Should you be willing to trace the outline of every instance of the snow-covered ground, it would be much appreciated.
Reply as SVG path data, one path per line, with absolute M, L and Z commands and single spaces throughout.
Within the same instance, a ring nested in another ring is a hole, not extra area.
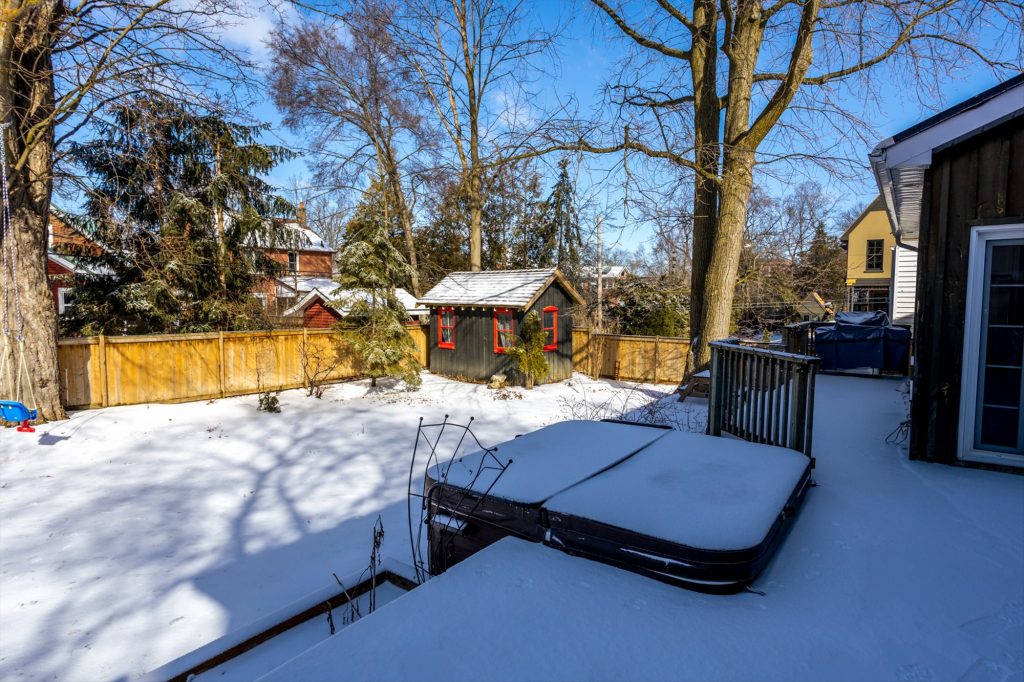
M 637 386 L 577 377 L 559 384 L 498 392 L 425 374 L 420 391 L 370 390 L 366 381 L 331 386 L 321 401 L 294 390 L 281 394 L 282 414 L 257 413 L 255 396 L 173 405 L 140 405 L 79 412 L 66 421 L 44 425 L 33 436 L 0 429 L 0 680 L 95 680 L 137 676 L 321 588 L 368 564 L 373 522 L 381 515 L 385 528 L 384 554 L 409 562 L 405 507 L 410 458 L 419 418 L 464 422 L 475 416 L 474 433 L 488 446 L 565 418 L 652 417 L 646 405 L 672 391 L 672 386 Z M 707 420 L 701 401 L 689 402 L 680 411 L 671 399 L 655 410 L 681 427 L 700 431 Z
M 364 382 L 333 387 L 322 401 L 284 393 L 282 415 L 257 414 L 253 397 L 192 404 L 137 406 L 79 413 L 67 422 L 45 426 L 33 437 L 7 430 L 0 442 L 0 679 L 95 679 L 136 676 L 299 598 L 366 564 L 372 524 L 380 513 L 386 529 L 384 553 L 406 562 L 405 500 L 409 460 L 419 416 L 463 421 L 474 415 L 474 429 L 484 443 L 495 443 L 564 418 L 655 415 L 695 432 L 704 426 L 703 402 L 666 400 L 644 408 L 671 387 L 626 388 L 577 376 L 571 383 L 500 393 L 427 375 L 420 393 L 368 393 Z M 539 545 L 525 545 L 524 565 L 556 565 L 555 576 L 508 575 L 506 561 L 470 560 L 428 590 L 402 596 L 321 645 L 320 652 L 353 647 L 354 658 L 290 669 L 335 678 L 342 664 L 354 675 L 482 678 L 689 678 L 969 680 L 1024 680 L 1024 477 L 908 461 L 903 447 L 885 442 L 905 415 L 898 381 L 821 375 L 816 396 L 815 427 L 816 482 L 788 538 L 754 587 L 766 593 L 718 597 L 698 594 L 560 554 Z M 446 605 L 467 598 L 464 633 L 447 629 L 433 607 L 428 622 L 451 637 L 442 645 L 413 631 L 373 637 L 374 626 L 447 589 Z M 473 644 L 488 619 L 502 619 L 501 635 Z M 460 570 L 478 576 L 463 588 L 456 579 Z M 285 668 L 274 679 L 292 679 Z
M 897 382 L 881 379 L 820 376 L 815 413 L 816 481 L 784 544 L 753 587 L 759 592 L 715 597 L 670 586 L 540 545 L 507 537 L 259 679 L 268 682 L 334 680 L 523 680 L 639 679 L 644 680 L 1024 680 L 1024 477 L 910 461 L 885 439 L 903 417 Z M 642 452 L 622 466 L 641 462 Z

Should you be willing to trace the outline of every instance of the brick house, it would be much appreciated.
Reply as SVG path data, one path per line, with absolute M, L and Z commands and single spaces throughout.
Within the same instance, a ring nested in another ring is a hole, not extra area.
M 275 278 L 269 278 L 258 285 L 253 294 L 261 299 L 266 310 L 272 315 L 283 315 L 284 311 L 292 307 L 308 292 L 326 283 L 331 283 L 335 250 L 307 226 L 305 206 L 300 202 L 295 219 L 275 219 L 275 227 L 284 235 L 281 244 L 261 245 L 257 247 L 262 253 L 279 265 L 283 273 Z
M 101 267 L 96 261 L 106 250 L 96 241 L 62 218 L 59 211 L 51 211 L 49 224 L 47 262 L 47 277 L 58 314 L 64 313 L 74 302 L 73 284 L 76 276 L 98 273 Z

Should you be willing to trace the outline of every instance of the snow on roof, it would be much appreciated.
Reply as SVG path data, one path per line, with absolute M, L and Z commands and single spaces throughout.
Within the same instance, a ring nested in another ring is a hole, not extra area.
M 272 235 L 276 238 L 272 241 L 268 241 L 267 235 L 253 235 L 251 243 L 258 248 L 283 249 L 332 253 L 336 250 L 331 247 L 318 235 L 314 231 L 302 226 L 296 220 L 269 219 L 283 234 Z M 224 219 L 229 222 L 232 218 L 230 214 L 226 214 Z
M 558 279 L 577 302 L 583 301 L 556 268 L 541 269 L 501 270 L 451 273 L 420 298 L 420 303 L 427 305 L 459 305 L 502 306 L 527 308 L 551 282 Z
M 301 294 L 299 300 L 281 314 L 286 317 L 300 313 L 306 309 L 314 300 L 318 299 L 331 304 L 333 308 L 344 314 L 347 310 L 346 300 L 359 296 L 358 293 L 342 289 L 335 281 L 329 278 L 307 276 L 294 278 L 288 277 L 278 278 L 279 282 Z M 410 316 L 427 313 L 429 309 L 417 307 L 415 298 L 408 292 L 401 288 L 397 288 L 395 294 Z
M 743 550 L 756 546 L 763 541 L 808 466 L 808 457 L 792 450 L 708 435 L 673 431 L 613 468 L 552 497 L 544 505 L 549 511 L 586 518 L 660 539 L 709 550 Z
M 95 258 L 69 255 L 63 255 L 51 252 L 47 252 L 47 258 L 76 274 L 107 275 L 111 275 L 115 273 L 111 268 L 104 264 L 97 262 Z
M 447 484 L 526 504 L 540 503 L 555 494 L 629 457 L 645 446 L 666 435 L 666 430 L 607 422 L 575 420 L 556 423 L 498 445 L 492 455 L 479 450 L 449 463 L 435 465 L 428 473 L 435 480 L 441 480 L 447 470 Z M 502 473 L 498 465 L 510 462 Z
M 602 267 L 603 277 L 605 279 L 622 277 L 627 271 L 625 266 L 610 265 Z M 587 278 L 596 280 L 597 267 L 587 266 L 582 268 L 582 272 Z

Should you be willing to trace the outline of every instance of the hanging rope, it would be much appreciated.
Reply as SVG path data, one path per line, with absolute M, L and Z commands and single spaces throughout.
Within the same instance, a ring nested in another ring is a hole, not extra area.
M 0 231 L 3 268 L 2 284 L 3 292 L 2 300 L 3 310 L 2 318 L 3 349 L 0 361 L 0 377 L 6 375 L 7 383 L 14 401 L 21 402 L 23 385 L 27 383 L 31 402 L 35 404 L 34 386 L 28 378 L 25 354 L 24 322 L 21 306 L 17 274 L 17 252 L 12 224 L 8 186 L 6 135 L 11 122 L 0 123 L 0 191 L 2 202 L 0 209 Z M 12 372 L 13 368 L 9 358 L 15 347 L 11 342 L 13 338 L 16 344 L 18 358 L 16 371 Z M 9 324 L 9 313 L 11 301 L 14 309 L 14 325 Z

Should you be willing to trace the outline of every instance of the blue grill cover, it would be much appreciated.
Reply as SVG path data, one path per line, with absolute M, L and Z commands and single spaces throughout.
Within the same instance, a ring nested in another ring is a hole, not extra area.
M 890 372 L 901 371 L 908 356 L 911 336 L 909 329 L 890 325 L 887 315 L 880 311 L 867 312 L 847 312 L 838 314 L 835 325 L 817 328 L 815 335 L 815 346 L 823 370 L 843 370 L 867 368 Z

